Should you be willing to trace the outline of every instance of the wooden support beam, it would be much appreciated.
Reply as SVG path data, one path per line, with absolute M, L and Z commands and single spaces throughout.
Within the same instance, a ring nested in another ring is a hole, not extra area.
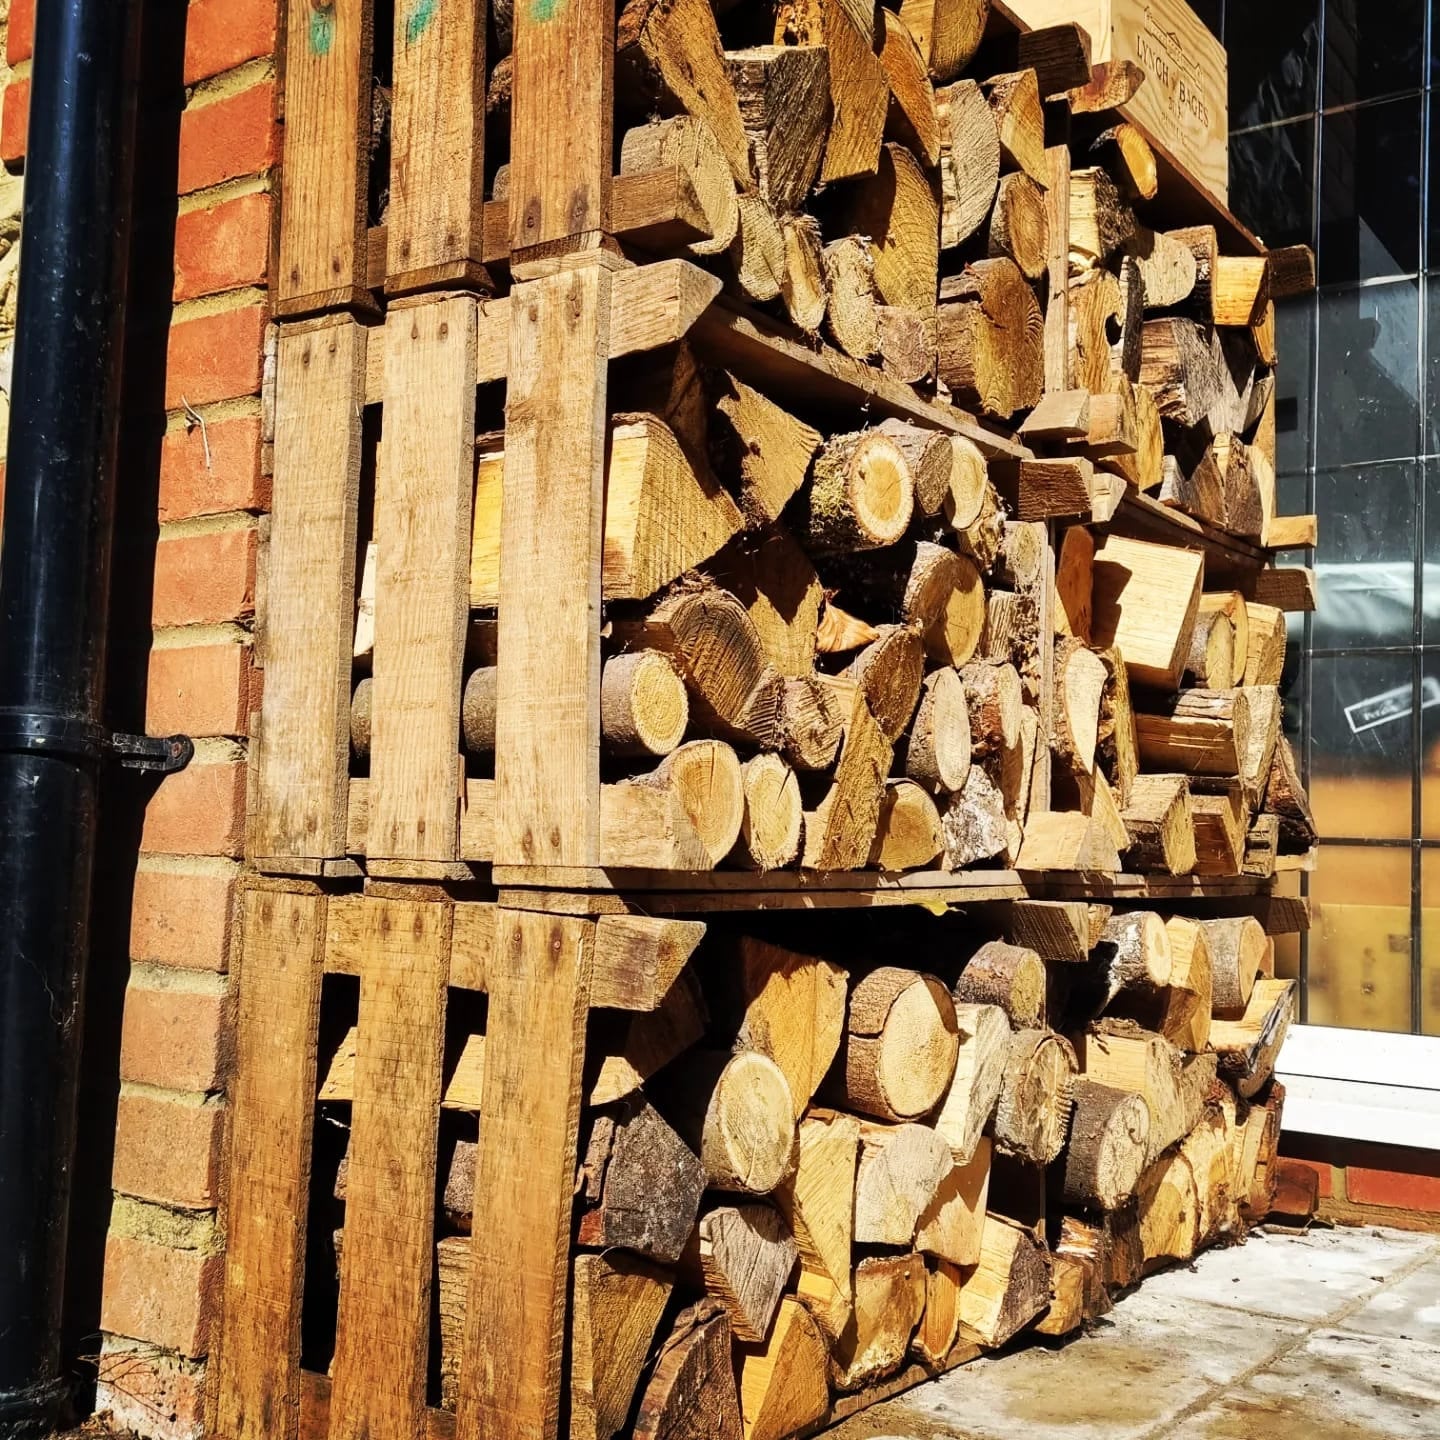
M 1048 393 L 1069 391 L 1071 387 L 1070 309 L 1069 305 L 1070 183 L 1070 153 L 1067 145 L 1058 145 L 1044 152 L 1049 176 L 1046 197 L 1049 250 L 1044 340 L 1045 388 Z

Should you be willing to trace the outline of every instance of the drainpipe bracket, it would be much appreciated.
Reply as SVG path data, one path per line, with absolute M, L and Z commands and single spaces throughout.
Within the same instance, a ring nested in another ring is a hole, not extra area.
M 81 762 L 113 760 L 125 768 L 168 774 L 185 768 L 194 756 L 193 740 L 183 735 L 155 737 L 113 732 L 89 719 L 46 712 L 0 709 L 0 753 L 24 753 L 45 754 Z
M 113 759 L 124 768 L 167 774 L 174 773 L 185 768 L 194 756 L 194 743 L 188 736 L 178 735 L 155 737 L 118 733 L 109 736 L 108 748 Z

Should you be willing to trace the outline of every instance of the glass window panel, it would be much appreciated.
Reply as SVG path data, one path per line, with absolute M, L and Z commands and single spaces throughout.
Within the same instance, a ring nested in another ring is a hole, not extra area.
M 1440 643 L 1440 461 L 1432 459 L 1424 462 L 1425 468 L 1423 511 L 1422 593 L 1420 598 L 1422 606 L 1422 631 L 1424 643 L 1431 645 Z
M 1326 0 L 1323 102 L 1327 106 L 1344 105 L 1422 86 L 1424 82 L 1424 0 Z
M 1440 454 L 1440 327 L 1440 284 L 1440 273 L 1425 279 L 1425 301 L 1427 312 L 1426 420 L 1425 454 Z
M 1323 846 L 1309 884 L 1314 913 L 1308 939 L 1308 1023 L 1361 1029 L 1405 1032 L 1411 1028 L 1411 850 L 1407 847 L 1357 847 Z
M 1319 299 L 1315 461 L 1324 466 L 1414 457 L 1419 439 L 1419 286 L 1413 281 L 1324 292 Z
M 1424 654 L 1421 658 L 1421 805 L 1422 834 L 1425 838 L 1440 839 L 1440 655 Z
M 1317 301 L 1313 294 L 1280 302 L 1276 308 L 1277 351 L 1281 359 L 1276 371 L 1276 391 L 1277 471 L 1282 474 L 1304 470 L 1312 461 L 1312 399 L 1314 387 L 1313 367 Z
M 1301 972 L 1301 936 L 1297 934 L 1275 935 L 1275 974 L 1278 979 L 1299 979 Z M 1300 897 L 1302 888 L 1300 873 L 1293 871 L 1283 871 L 1276 876 L 1274 890 L 1275 895 L 1285 897 Z
M 1413 644 L 1415 555 L 1418 527 L 1418 463 L 1406 462 L 1318 472 L 1315 479 L 1316 513 L 1320 530 L 1314 559 L 1319 585 L 1319 607 L 1313 623 L 1312 642 L 1316 650 Z
M 1440 1035 L 1440 851 L 1428 849 L 1421 852 L 1421 1031 L 1428 1035 Z
M 1315 121 L 1310 119 L 1231 136 L 1229 200 L 1233 212 L 1272 247 L 1314 243 Z
M 1320 283 L 1329 284 L 1410 274 L 1420 269 L 1421 208 L 1420 203 L 1422 101 L 1418 95 L 1408 98 L 1325 116 L 1322 121 L 1320 238 L 1318 256 Z
M 1321 836 L 1341 838 L 1409 838 L 1412 834 L 1414 682 L 1411 655 L 1314 656 L 1310 662 L 1312 708 L 1310 718 L 1310 794 Z
M 1272 0 L 1264 5 L 1242 0 L 1230 6 L 1225 18 L 1229 68 L 1229 90 L 1232 127 L 1239 129 L 1313 113 L 1317 103 L 1320 47 L 1319 0 Z

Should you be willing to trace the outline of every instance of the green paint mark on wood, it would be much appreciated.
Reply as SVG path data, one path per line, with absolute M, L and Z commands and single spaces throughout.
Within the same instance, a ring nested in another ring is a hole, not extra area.
M 530 15 L 532 21 L 543 24 L 554 20 L 565 9 L 565 0 L 531 0 Z
M 309 46 L 312 54 L 321 57 L 327 56 L 331 51 L 334 41 L 336 23 L 333 0 L 311 7 L 309 30 Z
M 423 35 L 433 22 L 439 7 L 439 0 L 417 0 L 408 13 L 405 30 L 406 46 L 414 45 Z

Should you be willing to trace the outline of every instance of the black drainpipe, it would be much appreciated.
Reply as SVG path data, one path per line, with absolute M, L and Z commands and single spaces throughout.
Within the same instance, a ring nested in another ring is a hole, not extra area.
M 113 755 L 149 768 L 174 769 L 189 759 L 189 741 L 151 742 L 110 735 L 101 723 L 130 207 L 140 0 L 43 0 L 37 7 L 0 580 L 0 1438 L 40 1434 L 63 1411 L 74 1367 L 60 1345 L 90 893 L 101 765 Z

